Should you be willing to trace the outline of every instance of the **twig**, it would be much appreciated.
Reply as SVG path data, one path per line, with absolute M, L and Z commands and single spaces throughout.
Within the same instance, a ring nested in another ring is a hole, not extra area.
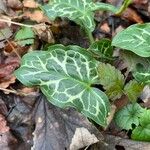
M 1 90 L 5 92 L 10 93 L 21 96 L 28 96 L 28 94 L 14 90 L 15 89 L 10 89 L 0 88 L 0 90 Z
M 5 37 L 5 39 L 8 43 L 12 49 L 18 57 L 21 61 L 21 58 L 19 54 L 11 43 L 7 38 L 3 32 L 1 31 L 0 30 L 1 34 Z
M 14 24 L 20 26 L 29 27 L 30 28 L 35 27 L 33 25 L 29 25 L 16 22 L 5 19 L 1 19 L 0 17 L 0 21 L 3 22 Z
M 1 90 L 8 93 L 12 93 L 18 95 L 20 94 L 15 90 L 13 90 L 2 88 L 0 88 L 0 90 Z

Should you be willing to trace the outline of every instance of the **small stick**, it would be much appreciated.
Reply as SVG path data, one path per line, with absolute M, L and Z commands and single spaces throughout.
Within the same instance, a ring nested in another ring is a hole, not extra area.
M 1 31 L 0 30 L 1 34 L 5 37 L 5 39 L 8 43 L 12 49 L 18 57 L 21 61 L 21 57 L 20 56 L 14 47 L 11 43 L 7 38 L 3 32 Z
M 1 19 L 0 17 L 0 21 L 3 22 L 14 24 L 20 26 L 28 27 L 31 28 L 35 26 L 31 25 L 28 25 L 16 22 L 5 19 Z

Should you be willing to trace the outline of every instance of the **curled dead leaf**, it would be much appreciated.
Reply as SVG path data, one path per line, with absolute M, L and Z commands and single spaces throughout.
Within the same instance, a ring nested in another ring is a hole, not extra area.
M 143 23 L 143 22 L 142 18 L 138 15 L 136 11 L 130 8 L 128 8 L 123 12 L 122 17 L 130 21 L 137 23 Z
M 54 39 L 52 32 L 50 28 L 50 27 L 43 23 L 36 25 L 34 27 L 35 34 L 36 33 L 40 39 L 48 43 L 54 43 L 55 42 Z

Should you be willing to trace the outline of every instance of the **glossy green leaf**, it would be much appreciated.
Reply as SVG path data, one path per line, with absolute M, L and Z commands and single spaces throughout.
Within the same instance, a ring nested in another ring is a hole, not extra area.
M 139 83 L 135 80 L 131 80 L 130 82 L 126 84 L 124 88 L 124 92 L 128 97 L 131 102 L 136 102 L 138 97 L 139 97 L 144 87 L 144 86 Z
M 111 5 L 103 3 L 98 3 L 100 2 L 95 3 L 91 0 L 53 0 L 49 2 L 50 3 L 46 5 L 41 7 L 41 8 L 46 14 L 49 18 L 53 20 L 57 17 L 66 17 L 73 21 L 74 21 L 81 26 L 91 31 L 92 32 L 95 28 L 94 16 L 94 12 L 92 11 L 99 10 L 106 10 L 114 12 L 114 13 L 117 12 L 118 9 Z
M 22 46 L 29 45 L 29 44 L 33 44 L 34 42 L 35 35 L 32 29 L 33 28 L 26 27 L 24 27 L 18 31 L 15 37 L 15 40 L 18 41 L 16 42 Z
M 134 73 L 133 74 L 133 75 L 136 80 L 145 84 L 150 84 L 150 66 L 146 67 L 141 64 L 137 64 L 136 67 L 136 69 Z M 150 59 L 148 60 L 150 61 Z M 148 63 L 150 64 L 150 62 Z
M 131 51 L 140 56 L 145 57 L 150 57 L 150 23 L 146 23 L 144 24 L 139 24 L 133 25 L 124 30 L 116 35 L 113 40 L 112 43 L 113 46 L 119 47 L 123 49 Z
M 142 112 L 143 112 L 143 108 L 137 103 L 133 104 L 129 104 L 122 109 L 117 112 L 115 116 L 115 121 L 116 125 L 120 127 L 121 129 L 125 129 L 127 130 L 132 129 L 132 125 L 134 125 L 138 126 L 139 124 L 139 118 Z
M 108 39 L 102 39 L 99 41 L 97 41 L 92 44 L 88 49 L 90 51 L 96 55 L 96 57 L 103 59 L 108 59 L 112 58 L 113 52 L 113 47 L 111 45 L 111 41 Z
M 40 86 L 41 90 L 50 102 L 59 107 L 63 108 L 71 106 L 75 108 L 85 115 L 93 120 L 100 125 L 105 126 L 106 124 L 106 118 L 108 114 L 110 107 L 109 101 L 107 97 L 103 92 L 96 88 L 92 87 L 92 85 L 97 83 L 98 79 L 97 72 L 97 68 L 98 62 L 85 52 L 87 51 L 77 46 L 71 46 L 65 47 L 61 45 L 57 45 L 50 47 L 48 51 L 35 51 L 27 54 L 23 57 L 21 66 L 15 73 L 17 79 L 21 81 L 24 85 L 29 86 Z
M 125 80 L 124 82 L 124 77 L 119 70 L 118 70 L 113 66 L 109 65 L 111 64 L 100 63 L 99 67 L 98 68 L 99 81 L 102 86 L 103 84 L 104 89 L 106 90 L 106 94 L 108 95 L 110 99 L 114 100 L 121 97 L 123 93 L 124 84 Z
M 146 110 L 141 114 L 140 121 L 140 125 L 133 130 L 131 138 L 135 140 L 144 141 L 150 142 L 150 110 Z

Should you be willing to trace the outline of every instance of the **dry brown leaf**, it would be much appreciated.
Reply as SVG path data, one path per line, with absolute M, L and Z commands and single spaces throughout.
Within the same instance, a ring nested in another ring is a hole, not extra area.
M 8 80 L 3 80 L 0 84 L 0 88 L 7 89 L 5 88 L 9 87 L 9 85 L 15 83 L 16 79 L 17 78 L 13 75 L 11 75 Z M 8 94 L 10 93 L 6 93 L 4 94 Z
M 39 4 L 34 0 L 24 0 L 23 2 L 23 6 L 29 8 L 38 8 Z
M 32 12 L 28 11 L 26 11 L 23 16 L 27 17 L 28 18 L 33 21 L 35 21 L 39 23 L 44 22 L 49 22 L 49 19 L 44 15 L 42 11 L 38 10 L 36 10 Z
M 53 35 L 51 31 L 50 27 L 43 23 L 39 24 L 34 26 L 34 30 L 40 39 L 48 43 L 54 43 L 55 42 L 54 39 Z
M 6 121 L 3 115 L 0 114 L 0 134 L 2 134 L 9 131 L 9 127 L 6 125 Z
M 106 22 L 102 24 L 100 28 L 103 32 L 109 33 L 110 32 L 110 28 L 108 24 L 108 22 L 107 24 Z
M 12 135 L 9 130 L 9 127 L 6 125 L 7 123 L 3 115 L 0 114 L 0 148 L 3 150 L 7 150 L 8 149 L 9 150 L 9 145 L 12 144 L 16 143 L 17 141 Z
M 148 2 L 148 0 L 133 0 L 133 3 L 138 4 L 147 4 Z
M 7 0 L 7 6 L 14 9 L 19 10 L 17 9 L 22 9 L 23 5 L 20 0 Z
M 137 23 L 143 23 L 143 21 L 141 17 L 140 18 L 140 14 L 139 16 L 136 11 L 130 8 L 128 8 L 123 12 L 122 17 L 130 21 Z
M 80 128 L 76 128 L 75 132 L 70 145 L 70 150 L 78 150 L 82 148 L 87 147 L 95 143 L 99 142 L 99 141 L 95 135 L 90 133 L 86 128 L 82 127 Z

